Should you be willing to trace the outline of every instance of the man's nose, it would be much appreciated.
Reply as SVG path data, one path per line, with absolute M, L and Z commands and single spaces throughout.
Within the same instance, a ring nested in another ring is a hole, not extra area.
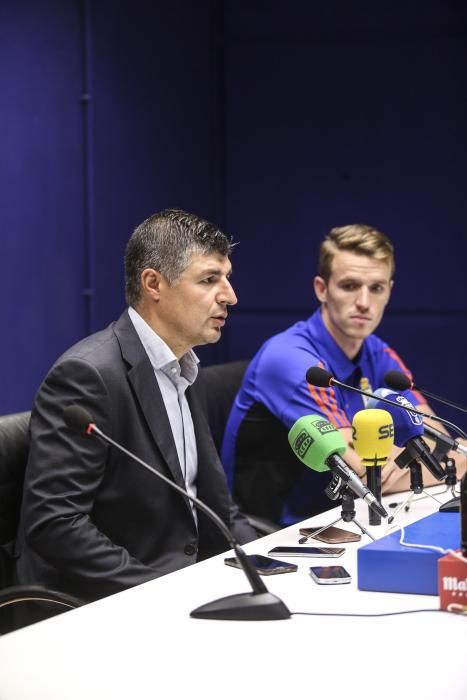
M 356 304 L 360 307 L 364 308 L 368 308 L 369 304 L 369 291 L 367 287 L 363 286 L 359 289 L 359 290 L 356 301 Z
M 235 305 L 238 301 L 234 290 L 229 280 L 225 280 L 225 282 L 218 296 L 218 303 L 225 305 Z

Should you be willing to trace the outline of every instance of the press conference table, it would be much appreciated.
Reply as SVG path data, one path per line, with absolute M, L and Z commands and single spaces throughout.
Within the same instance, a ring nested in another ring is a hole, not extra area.
M 430 612 L 382 617 L 337 617 L 293 615 L 291 619 L 279 621 L 243 622 L 199 620 L 189 617 L 190 610 L 217 598 L 250 590 L 242 571 L 223 565 L 223 554 L 193 566 L 56 617 L 0 637 L 0 700 L 77 700 L 180 697 L 205 699 L 315 697 L 372 700 L 419 697 L 425 699 L 465 700 L 467 696 L 467 616 Z M 376 613 L 439 608 L 439 597 L 358 591 L 357 586 L 357 548 L 370 540 L 364 535 L 360 543 L 346 543 L 346 553 L 339 559 L 290 558 L 299 567 L 297 572 L 263 577 L 270 591 L 280 597 L 292 612 L 339 613 Z M 354 578 L 350 584 L 323 586 L 313 582 L 308 573 L 310 564 L 342 563 Z M 266 554 L 273 546 L 298 544 L 298 526 L 293 526 L 245 546 L 246 552 Z M 438 509 L 431 497 L 413 501 L 410 512 L 399 514 L 398 524 L 408 524 Z M 368 527 L 367 505 L 357 500 L 357 518 L 376 538 L 384 535 L 384 526 Z M 323 525 L 340 516 L 339 508 L 308 520 L 303 525 Z M 404 494 L 383 498 L 383 503 L 402 501 Z M 355 524 L 339 524 L 347 529 L 359 531 Z M 448 500 L 450 494 L 443 493 L 440 500 Z M 434 487 L 430 491 L 438 494 L 443 489 Z

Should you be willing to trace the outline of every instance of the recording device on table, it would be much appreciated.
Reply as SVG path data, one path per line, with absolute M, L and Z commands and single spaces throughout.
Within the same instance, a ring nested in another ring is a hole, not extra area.
M 455 464 L 454 460 L 447 455 L 451 451 L 456 452 L 467 458 L 467 447 L 457 440 L 446 434 L 439 431 L 430 425 L 425 424 L 425 433 L 426 437 L 435 441 L 435 447 L 432 455 L 445 465 L 446 473 L 446 478 L 445 482 L 448 488 L 450 488 L 454 498 L 440 506 L 440 511 L 452 512 L 459 511 L 460 505 L 460 497 L 455 495 L 454 488 L 457 482 Z M 419 391 L 429 397 L 458 410 L 467 413 L 467 408 L 419 387 L 406 375 L 399 371 L 394 370 L 386 373 L 384 380 L 385 384 L 394 391 L 402 391 L 410 389 Z M 465 433 L 452 424 L 451 426 L 457 433 L 466 437 Z
M 423 439 L 424 427 L 422 417 L 414 412 L 415 407 L 407 398 L 388 389 L 377 389 L 368 403 L 368 408 L 376 409 L 383 408 L 391 414 L 394 424 L 394 444 L 400 448 L 404 448 L 402 453 L 395 460 L 399 467 L 411 466 L 412 461 L 420 460 L 437 480 L 444 481 L 446 474 L 439 461 L 432 455 L 428 446 Z M 393 403 L 382 402 L 381 399 L 388 399 Z
M 332 470 L 333 477 L 325 492 L 332 500 L 342 499 L 342 507 L 341 516 L 329 525 L 333 525 L 341 520 L 345 522 L 353 521 L 370 539 L 374 539 L 370 533 L 355 519 L 354 495 L 360 497 L 374 510 L 382 517 L 387 518 L 388 514 L 384 508 L 351 468 L 340 456 L 347 450 L 347 444 L 337 428 L 319 415 L 309 415 L 298 419 L 288 433 L 288 441 L 295 455 L 307 466 L 315 471 L 321 472 Z M 325 530 L 327 525 L 321 529 Z
M 257 554 L 247 555 L 258 574 L 265 575 L 269 575 L 293 572 L 297 571 L 298 568 L 296 564 L 281 561 L 267 556 Z M 242 566 L 236 557 L 229 557 L 224 559 L 224 563 L 229 566 L 237 568 L 242 568 Z
M 321 527 L 305 527 L 299 528 L 299 534 L 303 536 L 299 541 L 299 544 L 302 544 L 311 538 L 321 541 L 328 544 L 337 544 L 360 541 L 361 539 L 361 534 L 356 533 L 334 526 L 325 526 L 324 528 L 320 526 Z
M 405 410 L 403 406 L 390 400 L 385 397 L 379 397 L 372 393 L 358 389 L 339 381 L 332 376 L 332 374 L 320 367 L 316 366 L 308 368 L 306 375 L 307 382 L 315 386 L 322 387 L 329 387 L 334 385 L 362 395 L 370 398 L 379 400 L 385 404 L 384 409 L 392 405 L 398 409 L 402 415 Z M 412 408 L 409 413 L 440 422 L 455 431 L 457 435 L 467 438 L 467 433 L 458 426 L 450 421 L 441 417 L 425 413 L 414 408 Z M 431 396 L 449 405 L 467 412 L 465 408 L 429 393 L 427 391 L 416 386 L 409 379 L 410 385 L 403 384 L 403 388 L 413 388 L 424 392 L 427 396 Z M 452 503 L 454 509 L 459 510 L 459 499 L 453 499 L 447 504 L 441 505 L 440 510 L 449 510 Z M 462 454 L 466 455 L 466 448 L 455 439 L 450 448 L 458 451 Z M 385 379 L 388 383 L 394 381 L 394 375 L 400 379 L 401 374 L 394 371 L 386 374 Z M 425 429 L 426 435 L 435 437 L 438 431 L 433 432 L 431 426 L 425 425 Z M 437 472 L 441 467 L 438 460 L 434 460 L 435 468 Z
M 461 524 L 461 549 L 467 558 L 467 471 L 460 482 L 460 494 L 440 506 L 439 510 L 443 512 L 460 512 Z M 449 477 L 450 461 L 446 454 L 452 450 L 467 458 L 467 447 L 429 425 L 425 425 L 425 432 L 428 437 L 434 439 L 436 446 L 433 454 L 438 456 L 438 459 L 447 465 L 447 472 Z M 385 375 L 384 380 L 387 385 L 394 390 L 399 391 L 410 389 L 420 391 L 427 396 L 467 414 L 467 408 L 419 387 L 408 377 L 401 372 L 391 371 Z M 457 434 L 467 438 L 466 433 L 453 423 L 441 420 L 440 422 L 445 423 L 455 430 Z M 455 483 L 447 478 L 446 482 L 453 492 Z
M 307 557 L 338 557 L 345 553 L 345 548 L 332 547 L 294 546 L 277 546 L 268 552 L 269 555 Z
M 351 576 L 343 566 L 320 566 L 316 567 L 312 566 L 309 570 L 310 575 L 315 582 L 319 584 L 323 584 L 327 585 L 331 584 L 343 584 L 351 582 Z
M 387 462 L 394 444 L 394 426 L 392 416 L 387 410 L 375 408 L 369 408 L 357 412 L 354 416 L 352 422 L 352 440 L 354 448 L 366 470 L 367 482 L 368 487 L 380 503 L 382 492 L 381 477 L 381 469 Z M 381 516 L 376 512 L 369 508 L 369 525 L 381 525 Z
M 145 462 L 104 433 L 97 427 L 89 413 L 81 407 L 76 405 L 70 405 L 64 409 L 63 416 L 66 426 L 72 430 L 83 435 L 94 436 L 111 445 L 135 461 L 184 497 L 188 499 L 208 517 L 222 533 L 235 553 L 237 559 L 252 588 L 252 592 L 228 596 L 203 605 L 190 613 L 191 617 L 203 619 L 243 620 L 268 620 L 287 619 L 291 617 L 291 613 L 282 601 L 276 596 L 270 593 L 244 551 L 236 541 L 229 529 L 220 517 L 210 508 L 199 499 L 190 495 L 186 491 L 150 465 Z
M 335 476 L 339 478 L 341 485 L 350 489 L 356 496 L 361 498 L 373 509 L 383 517 L 387 517 L 387 513 L 371 492 L 363 483 L 357 475 L 341 457 L 347 449 L 347 444 L 337 428 L 321 416 L 314 414 L 299 418 L 293 425 L 288 434 L 288 441 L 291 448 L 300 461 L 313 470 L 319 472 L 332 471 Z
M 387 389 L 377 389 L 374 396 L 368 403 L 369 408 L 379 408 L 384 405 L 386 410 L 390 412 L 394 422 L 394 441 L 397 446 L 403 448 L 402 452 L 395 458 L 395 463 L 402 469 L 406 467 L 410 470 L 410 485 L 411 493 L 390 518 L 388 522 L 392 522 L 402 508 L 408 510 L 410 502 L 414 495 L 424 492 L 423 476 L 420 462 L 422 462 L 437 480 L 444 481 L 446 477 L 446 473 L 438 460 L 431 454 L 428 446 L 423 439 L 424 425 L 421 416 L 413 412 L 414 407 L 412 403 L 402 395 L 394 393 Z M 382 397 L 391 400 L 391 404 L 382 403 Z

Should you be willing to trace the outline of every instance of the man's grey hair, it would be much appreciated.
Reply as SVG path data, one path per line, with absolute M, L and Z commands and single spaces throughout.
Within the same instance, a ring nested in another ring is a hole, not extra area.
M 199 252 L 203 254 L 217 253 L 223 256 L 229 256 L 234 245 L 231 240 L 213 224 L 195 215 L 176 209 L 166 209 L 151 216 L 137 227 L 128 242 L 125 253 L 125 294 L 128 305 L 134 306 L 139 302 L 141 295 L 141 274 L 146 268 L 151 268 L 161 273 L 172 286 L 190 263 L 192 255 Z

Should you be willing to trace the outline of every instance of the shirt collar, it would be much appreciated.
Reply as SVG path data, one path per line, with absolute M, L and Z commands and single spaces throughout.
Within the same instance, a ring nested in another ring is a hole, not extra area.
M 344 382 L 352 376 L 357 368 L 360 368 L 361 363 L 366 351 L 366 344 L 364 342 L 356 361 L 350 360 L 336 342 L 326 327 L 322 318 L 321 309 L 318 309 L 308 320 L 307 322 L 313 334 L 313 338 L 314 344 L 318 351 L 319 355 L 325 359 L 336 378 Z
M 185 378 L 190 386 L 195 380 L 198 373 L 198 366 L 199 360 L 193 350 L 187 352 L 178 360 L 173 352 L 165 342 L 149 325 L 133 307 L 128 307 L 128 313 L 137 334 L 148 356 L 154 370 L 160 370 L 167 374 L 173 367 L 177 367 L 177 374 Z

